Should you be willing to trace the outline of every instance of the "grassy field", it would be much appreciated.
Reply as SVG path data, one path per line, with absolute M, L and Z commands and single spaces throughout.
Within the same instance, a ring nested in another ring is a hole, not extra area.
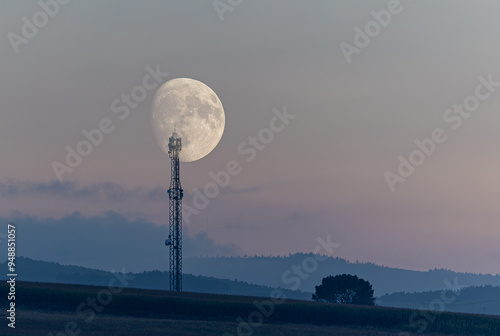
M 31 311 L 24 311 L 18 315 L 19 324 L 15 333 L 2 328 L 6 333 L 1 332 L 0 335 L 25 335 L 36 336 L 40 335 L 47 336 L 50 332 L 56 335 L 64 330 L 64 324 L 73 320 L 81 331 L 79 336 L 108 336 L 113 335 L 128 336 L 149 335 L 196 336 L 221 336 L 226 333 L 230 335 L 237 335 L 238 322 L 186 320 L 162 319 L 141 318 L 124 316 L 104 315 L 98 316 L 92 323 L 88 324 L 81 319 L 75 318 L 75 314 L 67 313 Z M 393 331 L 383 331 L 370 328 L 333 326 L 316 326 L 304 324 L 289 324 L 265 324 L 252 330 L 251 335 L 259 336 L 271 335 L 284 336 L 316 336 L 335 335 L 358 336 L 396 336 L 400 333 Z M 241 335 L 250 335 L 245 333 Z
M 448 313 L 435 314 L 403 309 L 341 305 L 288 300 L 272 303 L 272 299 L 190 293 L 172 293 L 163 291 L 130 289 L 116 289 L 114 295 L 105 287 L 32 283 L 18 283 L 16 298 L 17 310 L 16 331 L 6 327 L 6 319 L 0 335 L 47 335 L 51 333 L 55 336 L 71 335 L 73 331 L 80 330 L 79 336 L 90 335 L 221 335 L 294 335 L 380 335 L 395 336 L 404 331 L 413 336 L 419 330 L 430 335 L 500 335 L 500 318 L 475 315 Z M 1 306 L 5 308 L 7 303 L 6 298 L 2 297 Z M 3 293 L 7 290 L 6 284 L 2 284 Z

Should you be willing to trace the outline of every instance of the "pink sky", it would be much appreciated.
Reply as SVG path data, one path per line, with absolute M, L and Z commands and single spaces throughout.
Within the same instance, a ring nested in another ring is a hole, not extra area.
M 118 11 L 113 4 L 94 1 L 67 4 L 39 33 L 15 54 L 7 38 L 1 40 L 0 83 L 0 216 L 8 221 L 15 211 L 25 215 L 60 218 L 77 211 L 84 216 L 100 216 L 111 210 L 131 219 L 143 218 L 158 225 L 167 224 L 167 195 L 149 193 L 152 188 L 167 189 L 170 175 L 168 158 L 156 144 L 150 124 L 151 91 L 123 121 L 112 110 L 112 103 L 141 83 L 149 67 L 170 73 L 166 79 L 190 77 L 208 84 L 220 97 L 226 113 L 226 130 L 218 147 L 203 160 L 182 165 L 182 184 L 187 195 L 184 204 L 191 205 L 190 193 L 210 182 L 209 173 L 224 170 L 228 161 L 236 160 L 244 170 L 187 226 L 191 235 L 204 232 L 217 244 L 235 244 L 241 253 L 272 255 L 312 251 L 316 237 L 330 234 L 340 244 L 339 257 L 410 269 L 448 268 L 459 271 L 498 273 L 499 246 L 500 144 L 500 88 L 496 88 L 456 130 L 443 117 L 447 110 L 475 95 L 480 76 L 500 82 L 498 63 L 500 49 L 490 33 L 500 29 L 498 2 L 432 1 L 408 2 L 401 13 L 348 64 L 339 46 L 342 42 L 353 43 L 355 26 L 362 27 L 372 19 L 369 11 L 385 9 L 386 2 L 355 4 L 350 1 L 323 2 L 313 6 L 302 2 L 244 3 L 221 22 L 211 4 L 157 3 L 147 5 L 129 1 Z M 51 163 L 65 160 L 66 146 L 74 147 L 85 138 L 81 131 L 96 128 L 105 117 L 116 127 L 73 172 L 64 175 L 64 182 L 76 182 L 66 192 L 58 189 Z M 397 173 L 400 155 L 407 159 L 417 147 L 413 141 L 427 139 L 435 128 L 443 128 L 448 138 L 392 193 L 383 174 L 388 171 Z M 239 145 L 269 125 L 274 109 L 284 110 L 297 116 L 250 162 L 238 150 Z M 0 5 L 1 35 L 22 31 L 22 16 L 30 16 L 38 10 L 37 4 L 11 2 Z

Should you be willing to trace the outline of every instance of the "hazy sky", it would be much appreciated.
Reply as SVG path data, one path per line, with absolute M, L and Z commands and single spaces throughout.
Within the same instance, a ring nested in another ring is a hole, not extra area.
M 169 160 L 155 142 L 150 123 L 150 110 L 154 89 L 125 115 L 113 112 L 123 95 L 130 95 L 154 68 L 164 73 L 161 82 L 181 76 L 200 80 L 212 88 L 221 100 L 226 112 L 226 130 L 218 147 L 203 160 L 182 165 L 182 185 L 187 195 L 184 203 L 192 207 L 194 188 L 201 189 L 212 180 L 208 173 L 223 171 L 229 161 L 237 161 L 242 169 L 223 191 L 185 225 L 186 255 L 271 255 L 313 251 L 318 237 L 330 236 L 341 245 L 336 256 L 397 267 L 423 270 L 436 267 L 463 271 L 499 273 L 500 200 L 500 85 L 500 46 L 498 42 L 500 3 L 496 1 L 402 1 L 396 8 L 393 1 L 244 1 L 219 15 L 212 1 L 86 1 L 51 6 L 52 16 L 39 14 L 42 8 L 36 1 L 3 1 L 0 5 L 0 211 L 2 221 L 15 221 L 19 226 L 19 253 L 33 258 L 105 268 L 141 269 L 166 266 L 167 250 L 162 244 L 167 235 Z M 60 184 L 51 165 L 55 161 L 65 163 L 66 145 L 74 149 L 85 137 L 81 131 L 95 129 L 105 117 L 111 121 L 113 129 L 71 173 L 65 173 Z M 404 182 L 396 183 L 392 192 L 384 176 L 387 171 L 398 174 L 399 155 L 407 159 L 418 148 L 414 141 L 430 138 L 434 129 L 442 129 L 445 139 Z M 249 162 L 237 147 L 270 125 L 275 110 L 284 111 L 297 116 Z M 372 29 L 369 43 L 358 36 L 355 27 Z M 342 50 L 348 43 L 353 51 L 349 64 Z M 453 110 L 454 104 L 466 104 L 473 112 Z M 378 17 L 386 28 L 374 20 L 390 7 L 396 14 Z M 39 22 L 36 34 L 25 25 Z

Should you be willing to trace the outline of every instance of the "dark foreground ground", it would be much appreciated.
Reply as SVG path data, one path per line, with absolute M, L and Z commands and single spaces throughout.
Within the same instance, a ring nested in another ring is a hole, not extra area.
M 79 336 L 91 336 L 114 335 L 126 336 L 153 335 L 194 336 L 221 336 L 238 335 L 238 322 L 182 320 L 141 318 L 106 315 L 98 316 L 91 324 L 80 321 L 77 326 L 81 329 Z M 249 335 L 262 336 L 267 335 L 290 336 L 308 336 L 343 335 L 356 336 L 360 335 L 375 336 L 397 336 L 399 332 L 390 332 L 378 331 L 370 328 L 331 326 L 318 326 L 298 324 L 265 324 L 250 331 L 243 330 L 240 335 Z M 79 322 L 72 314 L 51 312 L 26 311 L 19 314 L 19 324 L 14 332 L 6 331 L 5 335 L 47 335 L 51 332 L 55 335 L 63 331 L 65 321 Z
M 18 283 L 16 289 L 16 330 L 8 328 L 5 316 L 0 327 L 0 335 L 31 335 L 77 336 L 112 335 L 213 335 L 224 336 L 239 335 L 243 336 L 258 335 L 304 336 L 309 335 L 378 335 L 397 336 L 416 335 L 419 330 L 428 335 L 500 335 L 500 318 L 465 314 L 420 312 L 414 310 L 329 304 L 301 301 L 271 299 L 190 293 L 173 293 L 162 291 L 71 285 L 32 283 Z M 6 295 L 2 295 L 0 301 L 2 312 L 7 306 Z M 1 284 L 2 292 L 7 293 L 7 284 Z

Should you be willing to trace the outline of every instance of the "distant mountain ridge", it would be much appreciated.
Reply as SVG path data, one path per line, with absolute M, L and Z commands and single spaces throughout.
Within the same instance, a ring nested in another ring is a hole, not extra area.
M 53 262 L 37 261 L 23 257 L 18 257 L 16 260 L 17 281 L 22 281 L 55 283 L 89 285 L 107 286 L 109 282 L 114 276 L 112 272 L 92 269 L 79 266 L 72 266 L 62 265 Z M 273 289 L 266 286 L 251 284 L 245 282 L 225 279 L 219 279 L 211 277 L 198 276 L 183 274 L 183 290 L 191 292 L 232 295 L 254 296 L 269 297 Z M 134 279 L 130 281 L 128 287 L 144 289 L 150 289 L 169 290 L 169 277 L 168 272 L 152 271 L 138 273 L 132 273 Z M 310 300 L 312 294 L 283 289 L 284 295 L 288 298 L 302 300 Z M 3 269 L 7 269 L 6 261 L 0 265 Z M 0 280 L 6 280 L 5 273 L 0 276 Z M 126 272 L 126 270 L 115 270 L 118 272 Z
M 500 275 L 462 273 L 445 270 L 416 271 L 391 268 L 370 263 L 353 263 L 340 258 L 324 257 L 324 261 L 319 261 L 316 267 L 304 264 L 306 260 L 310 261 L 315 257 L 311 254 L 296 254 L 285 257 L 207 257 L 185 258 L 183 265 L 184 274 L 183 286 L 186 291 L 206 293 L 240 295 L 268 296 L 273 287 L 288 290 L 287 297 L 309 301 L 316 285 L 320 284 L 323 277 L 340 274 L 352 274 L 369 281 L 373 286 L 376 297 L 399 292 L 416 292 L 439 291 L 447 287 L 445 281 L 455 283 L 459 288 L 485 286 L 500 286 Z M 110 272 L 77 266 L 66 266 L 51 262 L 35 261 L 29 258 L 17 257 L 17 266 L 19 280 L 45 282 L 102 285 L 106 285 L 112 276 Z M 135 274 L 136 278 L 132 284 L 133 287 L 148 289 L 168 289 L 168 272 L 149 271 Z M 302 271 L 298 275 L 298 266 Z M 0 278 L 5 280 L 5 273 Z
M 316 268 L 310 272 L 312 265 L 307 265 L 306 260 L 311 260 L 315 255 L 298 253 L 284 257 L 206 257 L 186 258 L 183 267 L 184 271 L 190 274 L 208 276 L 226 279 L 236 279 L 250 283 L 274 287 L 293 288 L 298 284 L 298 289 L 307 292 L 315 292 L 315 286 L 321 283 L 322 278 L 330 275 L 347 274 L 356 275 L 370 282 L 373 286 L 376 296 L 397 292 L 419 292 L 439 290 L 446 288 L 445 281 L 454 282 L 455 277 L 458 285 L 462 287 L 481 286 L 500 286 L 500 275 L 480 274 L 454 272 L 449 270 L 436 269 L 427 271 L 414 271 L 381 266 L 371 263 L 354 263 L 340 258 L 328 257 L 318 263 Z M 302 274 L 295 274 L 301 271 L 294 271 L 293 266 L 302 268 Z

